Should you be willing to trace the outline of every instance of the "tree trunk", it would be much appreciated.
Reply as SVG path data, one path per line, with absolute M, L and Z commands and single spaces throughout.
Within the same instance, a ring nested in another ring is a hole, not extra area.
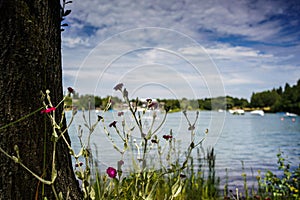
M 1 25 L 0 30 L 0 121 L 0 127 L 15 121 L 34 111 L 42 106 L 40 91 L 50 90 L 53 105 L 57 104 L 63 98 L 62 83 L 61 52 L 60 13 L 60 4 L 59 0 L 0 0 L 0 11 L 1 15 L 0 20 Z M 9 127 L 0 130 L 0 147 L 11 155 L 16 155 L 14 149 L 14 145 L 18 145 L 22 162 L 30 169 L 41 177 L 46 177 L 49 181 L 51 178 L 52 146 L 51 135 L 52 131 L 50 121 L 48 117 L 38 112 L 29 117 Z M 18 164 L 17 164 L 0 152 L 0 199 L 42 199 L 43 194 L 49 199 L 54 199 L 54 195 L 50 187 L 41 183 Z M 63 140 L 59 140 L 57 147 L 57 158 L 56 167 L 58 176 L 54 184 L 57 191 L 62 192 L 65 198 L 68 191 L 70 192 L 70 199 L 81 199 L 81 192 L 78 183 L 75 178 L 72 168 L 72 164 L 68 149 Z M 63 108 L 58 108 L 56 113 L 61 113 Z M 65 136 L 69 139 L 68 135 Z

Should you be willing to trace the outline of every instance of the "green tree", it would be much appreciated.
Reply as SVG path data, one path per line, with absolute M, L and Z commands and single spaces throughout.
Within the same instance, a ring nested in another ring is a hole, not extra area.
M 211 110 L 212 108 L 212 102 L 211 98 L 205 98 L 203 104 L 203 108 L 206 110 Z
M 31 113 L 35 113 L 29 117 L 22 120 L 12 126 L 0 129 L 0 147 L 11 155 L 17 156 L 13 146 L 18 145 L 22 162 L 35 173 L 44 178 L 50 181 L 51 173 L 52 140 L 51 140 L 52 126 L 47 116 L 35 111 L 42 105 L 40 92 L 50 89 L 53 103 L 56 104 L 63 98 L 62 83 L 61 52 L 61 8 L 59 0 L 45 0 L 41 1 L 27 0 L 0 0 L 0 11 L 1 15 L 0 22 L 0 39 L 1 43 L 0 66 L 0 127 L 11 123 Z M 15 163 L 0 152 L 0 199 L 43 199 L 44 195 L 49 199 L 54 199 L 54 195 L 50 186 L 41 183 L 19 165 Z M 57 159 L 56 167 L 58 176 L 54 184 L 54 186 L 58 192 L 62 192 L 65 197 L 70 191 L 70 199 L 81 199 L 81 194 L 79 186 L 75 178 L 72 168 L 72 164 L 68 149 L 64 142 L 60 140 L 57 145 Z M 56 113 L 62 113 L 62 108 L 58 107 Z
M 283 92 L 281 85 L 278 89 L 276 89 L 277 94 L 279 94 L 281 96 Z
M 171 109 L 169 110 L 179 110 L 181 105 L 180 106 L 180 101 L 176 99 L 158 99 L 156 100 L 160 103 L 165 103 L 163 104 Z
M 282 93 L 281 106 L 281 110 L 295 113 L 300 114 L 300 78 L 297 83 L 298 84 L 291 87 L 288 83 L 286 83 L 283 94 Z
M 215 97 L 217 98 L 213 98 L 211 101 L 211 102 L 212 106 L 211 104 L 212 109 L 226 109 L 226 97 Z
M 254 107 L 270 107 L 274 105 L 280 99 L 280 95 L 274 90 L 270 91 L 265 91 L 257 93 L 253 93 L 251 97 L 251 106 Z
M 97 108 L 101 108 L 102 104 L 102 100 L 99 96 L 95 96 L 95 107 Z
M 240 98 L 233 98 L 234 106 L 237 107 L 241 107 L 241 108 L 249 106 L 249 103 L 247 99 L 242 98 L 238 99 Z
M 287 83 L 285 84 L 284 89 L 283 91 L 281 86 L 277 89 L 275 89 L 275 88 L 270 91 L 266 91 L 255 93 L 252 94 L 251 99 L 251 106 L 254 107 L 264 107 L 268 106 L 271 107 L 271 111 L 274 112 L 290 112 L 298 114 L 300 114 L 300 78 L 295 86 L 291 86 Z
M 293 110 L 291 109 L 292 105 L 293 93 L 291 86 L 287 83 L 285 85 L 283 95 L 282 93 L 281 108 L 284 112 L 285 111 L 291 112 Z

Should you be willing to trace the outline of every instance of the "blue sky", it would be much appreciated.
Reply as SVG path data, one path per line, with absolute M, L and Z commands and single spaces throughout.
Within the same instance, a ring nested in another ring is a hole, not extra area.
M 69 25 L 62 34 L 64 87 L 72 86 L 80 93 L 91 93 L 102 96 L 114 94 L 113 87 L 119 82 L 123 82 L 132 96 L 170 98 L 201 98 L 226 94 L 235 97 L 241 97 L 249 99 L 252 93 L 283 86 L 286 82 L 292 85 L 300 78 L 300 1 L 252 0 L 226 0 L 222 1 L 210 0 L 172 0 L 168 1 L 152 0 L 87 0 L 83 1 L 73 1 L 67 8 L 73 10 L 66 20 Z

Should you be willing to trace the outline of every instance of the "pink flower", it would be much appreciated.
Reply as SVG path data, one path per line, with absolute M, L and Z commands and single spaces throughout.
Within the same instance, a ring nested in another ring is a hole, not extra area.
M 83 165 L 83 164 L 84 163 L 80 162 L 75 164 L 75 168 L 76 168 Z
M 124 112 L 120 111 L 122 112 L 118 112 L 118 116 L 120 116 L 124 115 Z
M 167 140 L 172 139 L 172 135 L 163 135 L 163 138 Z
M 118 167 L 118 171 L 122 171 L 121 170 L 122 165 L 124 165 L 124 162 L 125 161 L 121 160 L 117 162 Z
M 149 108 L 157 109 L 158 107 L 158 103 L 154 102 L 152 102 L 148 105 L 148 109 Z
M 120 166 L 124 164 L 124 162 L 125 161 L 122 160 L 118 161 L 118 167 L 120 164 Z
M 41 114 L 48 113 L 52 112 L 53 111 L 57 109 L 54 107 L 50 107 L 52 108 L 48 108 L 41 111 Z
M 66 88 L 68 89 L 68 92 L 73 94 L 74 93 L 74 89 L 71 87 Z
M 112 167 L 108 167 L 106 171 L 106 172 L 110 178 L 115 178 L 117 175 L 117 170 L 116 169 Z
M 120 90 L 121 92 L 123 85 L 123 83 L 120 83 L 116 85 L 113 89 L 117 91 L 118 90 Z

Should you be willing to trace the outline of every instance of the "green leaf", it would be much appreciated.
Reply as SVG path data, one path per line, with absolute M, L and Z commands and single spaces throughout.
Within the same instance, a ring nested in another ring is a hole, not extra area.
M 14 149 L 17 155 L 17 158 L 20 159 L 19 150 L 18 146 L 16 145 L 14 145 Z
M 57 177 L 57 170 L 55 169 L 53 169 L 51 177 L 51 181 L 54 182 L 54 181 Z
M 124 144 L 124 150 L 125 152 L 128 148 L 128 145 L 126 141 Z
M 19 158 L 18 158 L 14 156 L 12 156 L 12 160 L 13 159 L 15 163 L 19 163 Z
M 59 192 L 59 196 L 58 194 L 60 200 L 63 200 L 64 199 L 63 196 L 62 192 Z
M 84 176 L 83 173 L 82 173 L 79 171 L 75 171 L 75 175 L 76 175 L 78 179 L 83 180 Z
M 181 169 L 185 169 L 187 166 L 187 161 L 186 159 L 182 165 Z
M 94 188 L 91 188 L 90 192 L 89 193 L 90 199 L 95 200 L 96 198 L 96 194 Z
M 152 186 L 151 190 L 149 194 L 146 199 L 146 200 L 150 200 L 154 199 L 155 192 L 157 188 L 158 180 L 152 185 Z
M 172 187 L 172 196 L 174 197 L 178 196 L 182 189 L 182 185 L 180 177 L 178 177 L 176 182 L 175 183 Z

